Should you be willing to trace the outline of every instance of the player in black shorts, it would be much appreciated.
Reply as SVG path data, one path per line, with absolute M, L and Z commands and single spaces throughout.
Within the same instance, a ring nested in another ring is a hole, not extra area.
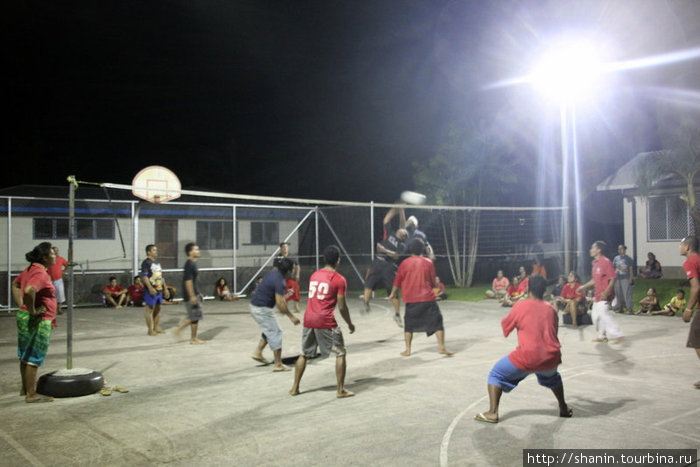
M 387 291 L 387 297 L 391 292 L 399 261 L 406 249 L 405 242 L 409 236 L 405 228 L 405 217 L 404 208 L 396 207 L 389 210 L 383 219 L 384 231 L 384 238 L 377 246 L 377 253 L 372 263 L 369 275 L 365 283 L 363 302 L 365 311 L 370 311 L 369 301 L 373 292 L 381 283 Z M 403 327 L 400 314 L 400 300 L 396 297 L 391 300 L 395 312 L 394 319 L 399 327 Z M 396 231 L 392 231 L 391 220 L 398 215 L 399 217 L 399 227 Z

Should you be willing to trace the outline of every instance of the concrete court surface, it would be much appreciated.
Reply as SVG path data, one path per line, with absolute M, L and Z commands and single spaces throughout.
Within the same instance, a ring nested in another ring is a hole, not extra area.
M 275 373 L 249 358 L 260 332 L 247 311 L 249 302 L 205 302 L 205 318 L 200 324 L 200 337 L 209 342 L 199 346 L 176 341 L 171 333 L 148 337 L 141 309 L 78 308 L 74 313 L 74 366 L 102 371 L 109 385 L 126 386 L 131 392 L 58 399 L 51 403 L 27 405 L 20 395 L 14 318 L 9 314 L 0 318 L 0 466 L 303 466 L 314 465 L 503 466 L 522 465 L 523 448 L 640 448 L 700 448 L 700 391 L 691 386 L 700 376 L 700 363 L 693 350 L 684 347 L 689 326 L 679 318 L 614 315 L 629 340 L 618 345 L 593 343 L 594 331 L 590 326 L 578 329 L 562 326 L 558 334 L 563 346 L 562 372 L 567 399 L 575 414 L 571 419 L 559 418 L 554 396 L 530 375 L 514 392 L 503 395 L 499 425 L 474 422 L 473 414 L 487 409 L 486 376 L 493 363 L 516 346 L 516 335 L 503 338 L 499 320 L 508 312 L 493 301 L 472 303 L 442 302 L 448 348 L 456 353 L 452 358 L 438 355 L 434 336 L 414 335 L 413 356 L 402 358 L 403 333 L 392 321 L 387 300 L 375 299 L 371 314 L 361 314 L 359 299 L 348 300 L 357 330 L 352 336 L 343 326 L 348 352 L 347 388 L 357 395 L 347 399 L 335 399 L 334 359 L 312 361 L 307 368 L 298 397 L 289 396 L 293 372 Z M 66 316 L 61 316 L 41 373 L 66 367 Z M 301 328 L 278 314 L 285 336 L 283 356 L 288 360 L 299 353 Z M 183 304 L 164 306 L 162 326 L 171 331 L 185 315 Z

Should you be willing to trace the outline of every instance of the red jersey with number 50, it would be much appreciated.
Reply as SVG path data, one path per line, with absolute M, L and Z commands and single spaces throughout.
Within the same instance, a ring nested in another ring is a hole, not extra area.
M 313 273 L 310 279 L 307 305 L 304 317 L 304 327 L 318 329 L 332 329 L 338 327 L 334 314 L 338 295 L 344 296 L 346 291 L 346 279 L 340 274 L 334 271 L 322 269 Z

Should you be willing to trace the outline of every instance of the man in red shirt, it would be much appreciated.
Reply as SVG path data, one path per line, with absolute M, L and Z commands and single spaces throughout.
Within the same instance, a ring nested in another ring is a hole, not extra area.
M 690 283 L 690 291 L 688 295 L 687 305 L 682 315 L 685 322 L 692 321 L 690 326 L 687 347 L 694 348 L 700 359 L 700 322 L 699 313 L 695 313 L 697 305 L 700 303 L 700 256 L 698 253 L 699 243 L 698 238 L 692 236 L 688 236 L 680 243 L 680 255 L 687 257 L 683 264 L 683 268 Z M 700 389 L 700 379 L 693 384 L 696 389 Z
M 517 302 L 506 317 L 502 319 L 501 324 L 505 338 L 517 328 L 518 347 L 508 355 L 500 359 L 492 368 L 488 377 L 489 410 L 475 415 L 474 420 L 496 424 L 499 420 L 499 405 L 502 392 L 509 392 L 531 373 L 536 373 L 539 385 L 550 388 L 558 401 L 560 417 L 572 417 L 572 411 L 565 402 L 563 383 L 557 367 L 561 362 L 560 344 L 557 337 L 558 327 L 558 316 L 553 307 L 543 299 L 547 281 L 541 276 L 534 275 L 530 277 L 530 298 Z
M 414 238 L 409 245 L 409 252 L 411 256 L 403 261 L 399 267 L 394 280 L 392 289 L 389 299 L 398 298 L 398 291 L 400 287 L 405 305 L 404 323 L 405 351 L 400 355 L 411 356 L 411 348 L 413 332 L 426 332 L 427 336 L 435 334 L 438 342 L 439 353 L 445 355 L 453 355 L 445 348 L 443 320 L 433 289 L 436 275 L 432 260 L 422 256 L 425 250 L 425 244 L 421 238 Z
M 610 302 L 613 297 L 614 286 L 616 279 L 616 273 L 610 259 L 602 254 L 607 246 L 605 242 L 598 240 L 592 244 L 589 252 L 591 257 L 593 257 L 592 268 L 592 277 L 590 281 L 578 288 L 577 292 L 581 294 L 584 290 L 594 286 L 594 302 L 591 310 L 592 320 L 599 335 L 592 341 L 597 342 L 607 342 L 610 338 L 615 345 L 625 339 L 619 328 L 610 311 Z
M 302 337 L 302 353 L 296 361 L 293 385 L 289 392 L 293 396 L 300 394 L 299 385 L 306 367 L 306 359 L 315 357 L 318 349 L 322 357 L 327 358 L 332 352 L 336 357 L 335 369 L 337 385 L 337 398 L 347 398 L 355 395 L 344 388 L 344 383 L 346 371 L 346 352 L 342 333 L 335 319 L 334 311 L 337 305 L 339 312 L 348 325 L 350 333 L 354 333 L 355 327 L 351 320 L 345 297 L 347 285 L 344 277 L 336 271 L 340 261 L 340 250 L 336 245 L 330 245 L 324 251 L 325 266 L 311 275 L 310 279 L 308 299 L 304 319 Z
M 103 295 L 105 299 L 105 304 L 116 308 L 120 308 L 124 307 L 127 302 L 128 297 L 127 294 L 127 289 L 118 285 L 116 277 L 113 276 L 109 278 L 109 284 L 103 287 Z
M 64 271 L 68 266 L 67 260 L 59 255 L 59 248 L 55 246 L 52 247 L 56 257 L 56 260 L 54 264 L 48 267 L 48 272 L 54 286 L 56 295 L 57 304 L 61 304 L 65 302 L 65 292 L 63 278 Z M 59 307 L 59 314 L 61 312 Z

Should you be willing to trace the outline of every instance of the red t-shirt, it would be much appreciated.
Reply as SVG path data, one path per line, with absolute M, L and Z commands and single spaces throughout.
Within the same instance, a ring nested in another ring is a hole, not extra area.
M 683 268 L 686 274 L 687 279 L 689 280 L 692 278 L 700 278 L 700 254 L 694 253 L 689 255 L 683 264 Z
M 525 277 L 525 278 L 521 280 L 516 288 L 516 292 L 519 296 L 528 292 L 529 284 L 529 277 Z
M 65 258 L 56 255 L 55 263 L 47 268 L 52 281 L 58 280 L 63 278 L 63 268 L 65 268 L 69 265 Z
M 401 263 L 398 269 L 393 285 L 401 288 L 404 303 L 414 303 L 435 301 L 436 298 L 433 289 L 436 274 L 433 263 L 430 259 L 420 256 L 410 256 Z
M 597 302 L 601 301 L 601 293 L 608 287 L 610 280 L 617 277 L 610 259 L 601 255 L 598 260 L 593 260 L 592 265 L 592 278 L 594 281 L 594 301 Z M 612 289 L 608 298 L 606 299 L 612 299 Z
M 492 284 L 492 290 L 495 291 L 505 290 L 509 287 L 510 283 L 508 278 L 504 276 L 500 279 L 497 277 L 493 279 Z
M 506 338 L 513 329 L 517 329 L 518 347 L 508 355 L 511 363 L 518 368 L 525 371 L 540 371 L 553 368 L 561 363 L 560 344 L 557 337 L 558 327 L 558 316 L 553 307 L 543 300 L 529 298 L 516 303 L 507 316 L 502 319 L 501 323 L 504 335 Z
M 683 264 L 683 268 L 686 274 L 688 280 L 695 278 L 700 279 L 700 254 L 694 253 L 689 255 Z
M 54 287 L 46 267 L 38 263 L 33 263 L 15 278 L 14 282 L 19 284 L 22 297 L 24 297 L 24 291 L 27 286 L 32 286 L 36 291 L 35 308 L 43 307 L 47 308 L 41 319 L 54 321 L 57 310 L 57 304 Z M 26 310 L 25 306 L 20 307 Z
M 572 284 L 567 282 L 563 288 L 561 292 L 561 297 L 565 299 L 580 299 L 586 296 L 582 293 L 577 293 L 576 291 L 580 286 L 580 284 L 576 282 Z
M 105 286 L 104 285 L 103 290 L 105 293 L 109 293 L 114 297 L 116 297 L 118 293 L 125 289 L 124 288 L 118 285 L 114 286 L 115 287 Z
M 347 288 L 346 279 L 340 274 L 334 271 L 324 269 L 320 269 L 311 275 L 310 280 L 307 305 L 304 317 L 303 327 L 317 329 L 332 329 L 338 327 L 334 314 L 338 296 L 344 296 Z
M 143 286 L 131 285 L 130 285 L 127 290 L 128 295 L 132 301 L 137 302 L 143 300 L 144 296 L 144 290 Z

